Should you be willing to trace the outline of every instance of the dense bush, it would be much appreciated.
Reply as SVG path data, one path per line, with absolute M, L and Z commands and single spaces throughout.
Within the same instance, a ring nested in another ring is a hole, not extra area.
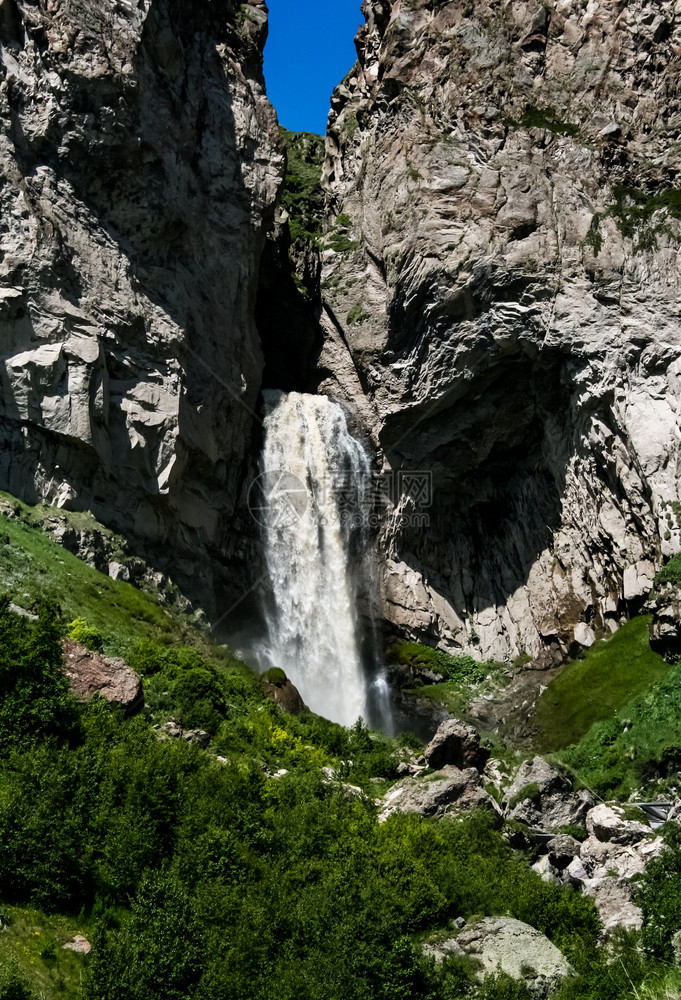
M 644 922 L 642 941 L 648 952 L 660 958 L 669 959 L 673 958 L 671 940 L 674 934 L 681 929 L 681 831 L 677 825 L 668 823 L 665 833 L 666 847 L 661 856 L 649 863 L 644 874 L 640 878 L 635 897 L 643 912 Z
M 80 617 L 73 620 L 68 627 L 68 635 L 70 639 L 81 644 L 89 649 L 97 651 L 103 649 L 103 638 L 101 632 L 93 626 L 89 625 L 84 618 Z
M 43 741 L 60 742 L 73 738 L 77 728 L 78 719 L 76 705 L 69 693 L 67 681 L 62 671 L 61 625 L 55 608 L 48 604 L 41 604 L 36 621 L 11 611 L 9 598 L 3 596 L 0 600 L 0 753 L 7 753 L 13 748 L 33 746 Z
M 500 974 L 473 988 L 471 962 L 451 959 L 438 968 L 419 948 L 419 938 L 450 927 L 453 918 L 507 914 L 534 925 L 561 948 L 580 974 L 561 988 L 560 1000 L 616 1000 L 620 995 L 609 984 L 604 954 L 595 947 L 599 921 L 592 901 L 571 890 L 546 883 L 529 866 L 527 858 L 511 849 L 487 812 L 437 823 L 416 815 L 398 815 L 378 824 L 371 778 L 394 775 L 398 744 L 358 723 L 348 730 L 307 713 L 297 718 L 244 690 L 192 648 L 137 647 L 149 690 L 188 725 L 203 721 L 215 731 L 214 746 L 227 763 L 182 740 L 158 739 L 144 715 L 128 720 L 99 700 L 79 707 L 69 699 L 60 670 L 60 627 L 55 611 L 44 608 L 35 622 L 14 615 L 0 604 L 0 629 L 6 638 L 0 677 L 15 714 L 0 713 L 6 755 L 0 764 L 0 884 L 4 900 L 92 915 L 97 925 L 83 987 L 84 1000 L 389 1000 L 527 1000 L 526 987 Z M 25 987 L 10 975 L 5 1000 L 29 1000 Z M 644 913 L 653 908 L 655 869 L 650 886 L 641 888 Z M 625 966 L 637 983 L 646 969 L 639 957 Z M 348 794 L 339 780 L 348 778 L 368 791 L 367 795 Z M 671 889 L 667 909 L 671 926 L 676 919 Z M 272 779 L 276 767 L 289 772 Z
M 35 1000 L 34 993 L 14 969 L 0 965 L 0 1000 Z
M 671 558 L 661 570 L 659 570 L 655 577 L 654 584 L 655 588 L 660 588 L 667 584 L 671 584 L 674 586 L 681 586 L 681 553 L 677 553 Z

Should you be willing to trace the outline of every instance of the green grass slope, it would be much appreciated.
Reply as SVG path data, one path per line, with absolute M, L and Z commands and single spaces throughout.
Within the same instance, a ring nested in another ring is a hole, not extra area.
M 3 929 L 0 933 L 0 969 L 13 970 L 18 979 L 30 985 L 37 997 L 46 998 L 58 997 L 64 1000 L 77 1000 L 81 994 L 81 985 L 86 963 L 85 955 L 63 947 L 74 940 L 75 935 L 91 936 L 92 920 L 49 914 L 29 906 L 2 906 Z M 2 996 L 2 979 L 0 975 L 0 996 Z
M 557 751 L 578 742 L 589 730 L 593 724 L 610 718 L 625 706 L 630 699 L 644 691 L 668 674 L 669 668 L 662 657 L 651 650 L 649 643 L 650 617 L 642 616 L 628 622 L 609 638 L 595 643 L 586 653 L 584 657 L 569 664 L 548 686 L 537 702 L 535 713 L 537 732 L 536 747 L 541 752 Z

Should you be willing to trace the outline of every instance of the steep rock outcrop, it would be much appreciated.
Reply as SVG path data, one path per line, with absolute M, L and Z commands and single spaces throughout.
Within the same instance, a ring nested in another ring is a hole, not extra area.
M 681 9 L 678 3 L 616 0 L 507 0 L 497 5 L 480 0 L 365 0 L 366 25 L 356 38 L 359 61 L 333 95 L 324 180 L 334 211 L 342 215 L 344 241 L 327 241 L 323 275 L 325 344 L 318 365 L 319 388 L 351 400 L 378 447 L 393 494 L 384 501 L 385 615 L 403 634 L 498 658 L 547 649 L 559 659 L 579 637 L 616 628 L 623 615 L 639 607 L 652 584 L 656 564 L 680 545 L 679 526 L 663 520 L 664 505 L 678 501 L 681 325 L 678 318 L 681 191 L 674 185 L 681 162 L 681 54 Z
M 28 501 L 42 500 L 73 509 L 89 509 L 104 523 L 118 529 L 161 567 L 172 559 L 174 577 L 208 607 L 216 593 L 238 592 L 243 581 L 243 544 L 234 525 L 264 363 L 254 320 L 260 253 L 284 168 L 274 113 L 265 96 L 260 63 L 268 20 L 264 0 L 238 4 L 231 0 L 118 0 L 4 0 L 0 6 L 0 207 L 0 486 Z

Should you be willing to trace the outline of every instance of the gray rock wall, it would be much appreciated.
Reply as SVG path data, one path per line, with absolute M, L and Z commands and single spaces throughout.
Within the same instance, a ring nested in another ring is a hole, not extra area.
M 384 513 L 385 615 L 402 633 L 488 657 L 549 650 L 560 657 L 578 637 L 608 632 L 648 594 L 655 567 L 681 543 L 678 526 L 665 520 L 663 504 L 679 498 L 681 190 L 676 187 L 681 158 L 681 3 L 612 0 L 486 3 L 482 0 L 365 0 L 366 25 L 357 36 L 358 63 L 334 94 L 324 179 L 334 212 L 350 216 L 343 249 L 324 252 L 325 345 L 318 369 L 320 389 L 350 399 L 376 445 L 385 469 L 431 473 L 434 500 L 428 509 L 405 497 Z
M 240 593 L 243 569 L 234 519 L 252 437 L 263 363 L 254 317 L 260 255 L 284 169 L 274 113 L 265 96 L 261 65 L 268 16 L 263 0 L 239 4 L 226 0 L 0 0 L 0 486 L 29 501 L 43 500 L 74 509 L 87 509 L 135 542 L 154 563 L 173 563 L 173 576 L 208 606 L 221 587 Z

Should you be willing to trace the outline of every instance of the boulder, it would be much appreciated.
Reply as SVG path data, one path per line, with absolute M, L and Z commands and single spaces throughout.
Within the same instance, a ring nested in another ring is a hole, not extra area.
M 83 700 L 88 700 L 96 695 L 101 696 L 111 704 L 121 706 L 128 716 L 138 711 L 143 707 L 144 702 L 141 677 L 120 658 L 106 657 L 97 652 L 91 651 L 73 640 L 67 639 L 63 642 L 64 661 L 64 671 L 69 680 L 71 689 L 75 696 Z
M 179 721 L 171 716 L 164 724 L 152 727 L 159 733 L 160 738 L 181 738 L 183 734 L 183 730 Z
M 552 866 L 560 871 L 565 870 L 570 864 L 574 857 L 579 857 L 580 853 L 581 845 L 579 841 L 573 837 L 566 835 L 560 835 L 553 838 L 547 845 L 549 862 Z
M 464 928 L 456 939 L 456 943 L 463 953 L 480 961 L 479 977 L 501 970 L 515 979 L 524 981 L 530 992 L 537 998 L 543 998 L 553 992 L 563 978 L 575 972 L 557 947 L 544 935 L 529 925 L 513 918 L 503 917 L 483 919 Z
M 594 799 L 590 792 L 583 790 L 573 793 L 572 782 L 563 773 L 538 755 L 520 767 L 512 783 L 504 793 L 503 805 L 507 818 L 522 822 L 533 829 L 546 832 L 557 832 L 563 826 L 584 825 L 588 811 L 594 806 Z
M 448 719 L 441 723 L 432 739 L 423 752 L 429 766 L 436 771 L 447 765 L 453 765 L 459 769 L 474 768 L 479 771 L 483 770 L 490 756 L 490 751 L 480 746 L 480 735 L 474 727 L 455 719 Z
M 273 700 L 286 712 L 293 715 L 300 715 L 306 710 L 306 706 L 297 688 L 286 676 L 283 670 L 275 668 L 267 671 L 262 677 L 262 685 L 264 694 Z
M 484 789 L 479 772 L 473 768 L 461 770 L 452 765 L 446 765 L 436 774 L 423 779 L 405 778 L 393 785 L 379 803 L 379 821 L 383 822 L 394 813 L 416 813 L 426 816 L 442 816 L 456 811 L 473 809 L 479 806 L 488 808 L 500 816 L 499 807 Z
M 199 746 L 204 749 L 209 745 L 211 738 L 210 734 L 208 732 L 198 729 L 183 731 L 182 734 L 182 738 L 186 741 L 195 743 Z
M 648 824 L 636 819 L 627 818 L 626 811 L 620 806 L 601 803 L 589 811 L 586 820 L 587 830 L 591 836 L 602 842 L 611 842 L 624 845 L 637 843 L 644 837 L 652 835 L 652 831 Z
M 642 910 L 632 901 L 632 893 L 630 885 L 627 880 L 612 876 L 590 880 L 584 883 L 583 890 L 584 894 L 592 898 L 599 912 L 600 917 L 603 924 L 604 936 L 609 937 L 616 929 L 637 930 L 641 928 L 643 920 Z
M 63 950 L 69 950 L 81 954 L 89 954 L 91 950 L 91 943 L 82 935 L 75 935 L 72 941 L 66 943 L 62 946 Z

